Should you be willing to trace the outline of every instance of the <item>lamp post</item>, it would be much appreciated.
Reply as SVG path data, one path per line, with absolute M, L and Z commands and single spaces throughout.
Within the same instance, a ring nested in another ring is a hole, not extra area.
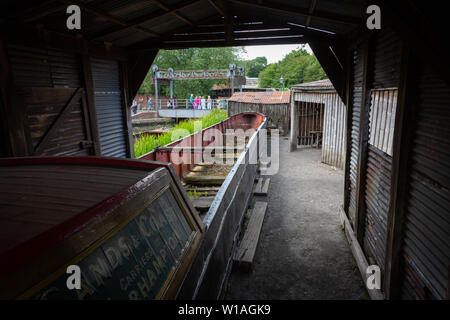
M 235 94 L 234 93 L 234 80 L 236 68 L 236 64 L 234 63 L 230 63 L 229 66 L 229 70 L 231 78 L 231 95 Z
M 284 80 L 282 76 L 281 76 L 279 80 L 280 80 L 281 87 L 281 91 L 284 87 Z
M 244 70 L 245 70 L 244 66 L 240 65 L 242 66 L 240 66 L 236 69 L 238 70 L 238 75 L 240 76 L 244 76 Z M 239 87 L 240 88 L 240 92 L 242 92 L 242 84 L 240 84 Z
M 168 68 L 168 70 L 170 78 L 170 97 L 172 100 L 173 101 L 173 73 L 174 72 L 173 68 Z
M 155 81 L 155 109 L 157 112 L 158 106 L 158 89 L 157 80 L 159 67 L 157 65 L 153 65 L 152 68 L 153 73 L 153 77 Z

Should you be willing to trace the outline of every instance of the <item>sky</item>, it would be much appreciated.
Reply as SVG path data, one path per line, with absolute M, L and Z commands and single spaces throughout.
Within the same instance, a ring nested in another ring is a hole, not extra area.
M 291 51 L 300 47 L 300 45 L 266 45 L 264 46 L 248 46 L 244 47 L 247 52 L 248 53 L 242 56 L 247 59 L 253 59 L 257 57 L 265 56 L 267 58 L 268 64 L 277 62 L 283 59 L 285 55 L 291 52 Z M 308 45 L 306 45 L 306 50 L 311 53 L 312 52 Z

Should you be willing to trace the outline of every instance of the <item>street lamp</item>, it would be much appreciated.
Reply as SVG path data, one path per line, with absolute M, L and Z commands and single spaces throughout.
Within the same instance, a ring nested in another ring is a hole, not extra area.
M 235 94 L 234 93 L 234 79 L 236 68 L 236 64 L 234 63 L 230 63 L 229 66 L 229 70 L 231 78 L 231 95 Z
M 156 64 L 152 66 L 153 76 L 153 77 L 155 81 L 155 109 L 157 112 L 158 106 L 158 87 L 157 80 L 159 67 Z
M 284 80 L 282 76 L 281 76 L 279 80 L 280 80 L 281 88 L 282 90 L 284 87 Z

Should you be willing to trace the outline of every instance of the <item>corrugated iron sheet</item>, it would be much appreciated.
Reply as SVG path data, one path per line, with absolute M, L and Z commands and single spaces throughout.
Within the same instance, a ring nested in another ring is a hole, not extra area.
M 127 133 L 124 125 L 123 110 L 121 99 L 120 85 L 119 66 L 118 61 L 91 58 L 91 60 L 95 99 L 95 104 L 97 116 L 101 151 L 102 156 L 123 157 L 127 157 L 126 137 Z
M 348 213 L 350 221 L 354 224 L 354 220 L 356 208 L 356 184 L 359 149 L 360 120 L 360 116 L 362 99 L 362 92 L 363 74 L 364 64 L 363 59 L 364 53 L 362 49 L 354 51 L 353 66 L 353 91 L 351 117 L 351 134 L 349 143 L 350 153 L 350 171 L 349 169 L 350 192 L 348 208 Z
M 345 161 L 346 139 L 345 133 L 346 123 L 346 107 L 335 91 L 325 92 L 317 91 L 295 92 L 294 97 L 298 109 L 299 123 L 299 144 L 304 145 L 310 145 L 314 144 L 313 137 L 309 131 L 322 131 L 322 150 L 321 161 L 330 165 L 343 169 Z
M 366 254 L 373 258 L 382 271 L 384 271 L 385 261 L 386 236 L 387 220 L 387 214 L 389 206 L 391 178 L 392 157 L 371 145 L 369 145 L 368 150 L 365 195 L 365 227 L 364 242 Z
M 392 156 L 392 146 L 394 131 L 398 91 L 397 87 L 392 89 L 386 89 L 372 90 L 371 99 L 371 105 L 369 121 L 370 132 L 369 143 L 379 149 L 391 156 Z
M 447 295 L 450 259 L 450 174 L 448 169 L 450 165 L 450 129 L 448 125 L 450 118 L 450 88 L 443 83 L 440 79 L 433 77 L 431 72 L 425 70 L 420 78 L 419 87 L 419 99 L 416 128 L 411 153 L 411 161 L 410 178 L 408 184 L 409 195 L 405 217 L 403 256 L 407 267 L 402 290 L 403 297 L 411 298 L 445 299 Z

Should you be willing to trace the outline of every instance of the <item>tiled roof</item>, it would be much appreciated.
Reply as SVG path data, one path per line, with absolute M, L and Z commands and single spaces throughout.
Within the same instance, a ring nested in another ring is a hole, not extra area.
M 235 92 L 232 97 L 229 98 L 228 101 L 236 102 L 249 103 L 278 104 L 288 104 L 290 100 L 290 91 L 269 91 L 267 92 Z

